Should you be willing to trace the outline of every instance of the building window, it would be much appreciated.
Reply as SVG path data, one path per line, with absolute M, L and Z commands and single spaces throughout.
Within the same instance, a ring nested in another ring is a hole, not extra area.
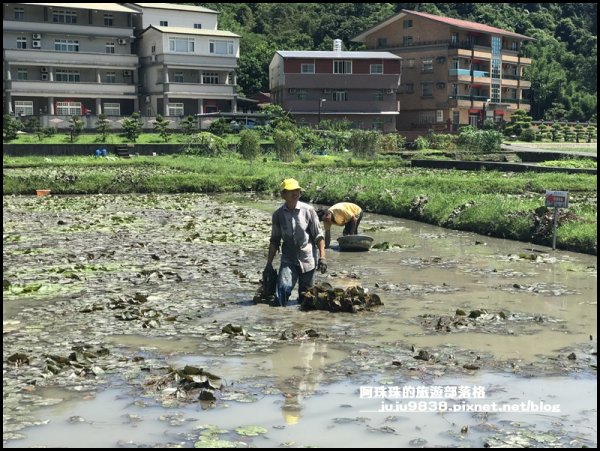
M 168 27 L 168 21 L 160 21 L 160 26 Z
M 81 116 L 81 102 L 57 102 L 56 105 L 57 105 L 56 114 L 62 116 Z
M 167 106 L 167 115 L 170 116 L 183 116 L 184 114 L 184 104 L 182 103 L 168 103 Z
M 68 52 L 78 52 L 79 50 L 79 42 L 74 40 L 56 39 L 55 42 L 55 51 Z
M 73 11 L 58 10 L 53 12 L 53 23 L 58 23 L 77 24 L 77 14 Z
M 169 38 L 169 48 L 171 52 L 192 53 L 194 52 L 194 38 Z
M 424 58 L 422 61 L 422 72 L 432 72 L 433 70 L 433 58 Z
M 120 104 L 118 103 L 104 103 L 103 111 L 105 115 L 110 116 L 119 116 L 121 115 L 120 110 Z
M 179 83 L 183 83 L 184 81 L 184 76 L 183 72 L 175 72 L 174 75 L 174 82 Z
M 443 110 L 436 110 L 436 122 L 438 123 L 442 123 L 443 121 Z
M 110 54 L 114 54 L 115 52 L 115 44 L 114 42 L 110 42 L 105 44 L 105 53 Z
M 14 111 L 16 116 L 24 116 L 33 115 L 33 101 L 15 101 L 14 104 Z
M 156 46 L 154 43 L 151 47 L 151 53 L 154 53 L 152 54 L 156 53 Z
M 406 93 L 414 93 L 414 83 L 406 83 Z
M 301 73 L 304 74 L 314 74 L 315 72 L 315 67 L 314 63 L 309 63 L 305 64 L 301 64 Z
M 408 46 L 412 45 L 413 41 L 413 37 L 411 36 L 404 36 L 403 39 L 403 44 L 404 46 Z
M 383 64 L 371 64 L 370 67 L 370 74 L 383 74 Z
M 387 38 L 378 38 L 377 41 L 377 48 L 383 48 L 387 47 Z
M 341 102 L 342 101 L 347 101 L 348 99 L 347 91 L 333 91 L 332 96 L 332 100 L 335 101 Z
M 458 45 L 458 40 L 459 36 L 458 32 L 452 32 L 451 35 L 451 45 L 455 46 Z
M 494 83 L 492 83 L 491 86 L 491 96 L 490 96 L 492 103 L 499 103 L 500 101 L 500 84 Z
M 459 85 L 457 84 L 452 84 L 452 96 L 458 96 L 459 94 Z
M 104 26 L 112 27 L 113 25 L 113 15 L 111 14 L 104 14 Z
M 233 41 L 215 40 L 209 40 L 209 53 L 213 54 L 222 55 L 233 55 Z
M 435 112 L 433 111 L 420 111 L 419 114 L 419 124 L 433 124 L 435 120 Z
M 384 125 L 384 123 L 382 119 L 380 118 L 376 118 L 378 119 L 374 119 L 372 123 L 372 129 L 375 130 L 383 131 Z
M 17 71 L 17 80 L 27 80 L 28 78 L 28 70 L 25 68 L 18 68 Z
M 334 60 L 334 74 L 351 74 L 352 72 L 352 61 L 350 60 Z
M 422 97 L 432 97 L 433 95 L 433 83 L 429 82 L 425 82 L 427 83 L 422 83 Z
M 378 90 L 373 93 L 373 99 L 376 101 L 383 101 L 384 99 L 384 93 L 382 90 Z
M 502 41 L 500 37 L 498 36 L 492 36 L 491 41 L 492 53 L 495 54 L 499 55 L 501 50 L 502 45 Z
M 413 21 L 410 19 L 408 19 L 403 21 L 403 28 L 405 29 L 414 27 L 413 26 Z
M 297 92 L 297 99 L 300 100 L 308 100 L 308 94 L 306 89 L 298 89 Z
M 202 83 L 207 84 L 219 84 L 219 73 L 205 72 L 202 75 Z
M 197 29 L 202 29 L 202 24 L 200 23 L 194 23 L 194 27 L 192 28 Z
M 16 41 L 17 45 L 17 49 L 26 49 L 27 47 L 27 38 L 25 37 L 17 37 Z
M 57 70 L 56 73 L 56 81 L 59 82 L 79 82 L 80 80 L 80 73 L 75 71 L 69 70 Z
M 22 21 L 25 19 L 24 14 L 24 9 L 22 8 L 15 8 L 14 11 L 14 20 L 17 21 Z
M 105 82 L 108 83 L 116 83 L 116 72 L 106 72 L 105 77 Z
M 409 58 L 411 59 L 407 59 L 406 62 L 407 68 L 414 68 L 415 66 L 415 59 L 413 58 Z

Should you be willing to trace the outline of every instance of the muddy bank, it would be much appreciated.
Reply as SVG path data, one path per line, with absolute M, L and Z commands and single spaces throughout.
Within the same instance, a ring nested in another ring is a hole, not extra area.
M 232 203 L 198 195 L 173 196 L 5 197 L 3 230 L 4 290 L 4 440 L 15 440 L 26 435 L 23 428 L 46 421 L 37 414 L 43 405 L 66 403 L 63 396 L 48 396 L 46 388 L 55 387 L 92 396 L 103 387 L 119 387 L 133 399 L 140 396 L 149 407 L 218 409 L 227 403 L 232 408 L 270 395 L 281 402 L 299 395 L 309 398 L 323 385 L 334 383 L 358 384 L 384 380 L 396 385 L 412 379 L 430 385 L 444 375 L 458 381 L 475 374 L 492 372 L 545 379 L 557 375 L 596 378 L 596 266 L 594 257 L 513 243 L 374 215 L 365 218 L 363 228 L 379 243 L 391 243 L 387 248 L 356 254 L 329 250 L 330 271 L 318 279 L 340 288 L 359 284 L 380 297 L 384 305 L 376 310 L 349 314 L 317 311 L 301 312 L 297 305 L 279 309 L 251 303 L 266 259 L 271 213 L 277 200 L 239 199 Z M 302 364 L 301 354 L 294 354 L 299 361 L 272 366 L 264 372 L 235 373 L 258 356 L 277 356 L 282 349 L 300 350 L 314 344 L 309 375 L 316 388 L 307 391 L 305 371 L 285 372 Z M 236 370 L 180 359 L 185 356 L 240 358 Z M 221 382 L 194 372 L 181 373 L 187 365 L 216 375 Z M 314 356 L 323 355 L 323 365 L 315 367 Z M 182 376 L 189 376 L 193 385 L 181 385 Z M 305 405 L 288 401 L 289 410 Z M 281 410 L 280 403 L 262 408 Z

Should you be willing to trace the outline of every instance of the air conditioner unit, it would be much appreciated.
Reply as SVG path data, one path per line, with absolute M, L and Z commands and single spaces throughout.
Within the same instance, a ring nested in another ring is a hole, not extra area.
M 295 94 L 296 92 L 296 88 L 289 88 L 288 91 L 289 94 Z
M 124 76 L 128 77 L 132 75 L 132 72 L 129 70 L 124 70 L 123 72 L 123 76 Z
M 324 90 L 323 88 L 323 93 L 325 94 L 329 94 L 331 93 L 331 89 L 329 88 L 325 88 Z
M 32 34 L 32 38 L 35 40 L 40 40 L 42 37 L 42 35 L 37 33 L 33 33 L 35 34 Z
M 395 91 L 392 89 L 386 89 L 385 92 L 387 94 L 391 94 Z
M 150 103 L 151 99 L 150 96 L 145 96 L 145 101 L 146 103 Z
M 32 48 L 41 48 L 41 41 L 37 40 L 33 40 L 35 41 L 32 41 Z
M 41 76 L 41 80 L 43 81 L 47 81 L 49 78 L 49 74 L 45 73 L 42 73 Z
M 41 73 L 48 73 L 48 68 L 46 67 L 41 67 L 40 69 Z
M 125 45 L 129 42 L 125 39 L 118 39 L 118 43 L 121 45 Z

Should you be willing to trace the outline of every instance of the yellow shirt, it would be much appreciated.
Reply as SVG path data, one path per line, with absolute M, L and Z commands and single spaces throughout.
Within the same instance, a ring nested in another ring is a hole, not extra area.
M 332 222 L 338 225 L 342 226 L 349 222 L 354 217 L 358 218 L 362 210 L 358 205 L 348 202 L 342 202 L 334 205 L 328 209 L 332 214 Z M 327 224 L 325 224 L 325 228 L 328 229 Z

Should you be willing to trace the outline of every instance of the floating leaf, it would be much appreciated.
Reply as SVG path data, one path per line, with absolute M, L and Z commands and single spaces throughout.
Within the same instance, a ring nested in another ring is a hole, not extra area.
M 263 427 L 257 426 L 249 426 L 245 427 L 239 427 L 235 429 L 235 432 L 243 436 L 257 436 L 261 434 L 265 434 L 267 433 L 267 429 Z

